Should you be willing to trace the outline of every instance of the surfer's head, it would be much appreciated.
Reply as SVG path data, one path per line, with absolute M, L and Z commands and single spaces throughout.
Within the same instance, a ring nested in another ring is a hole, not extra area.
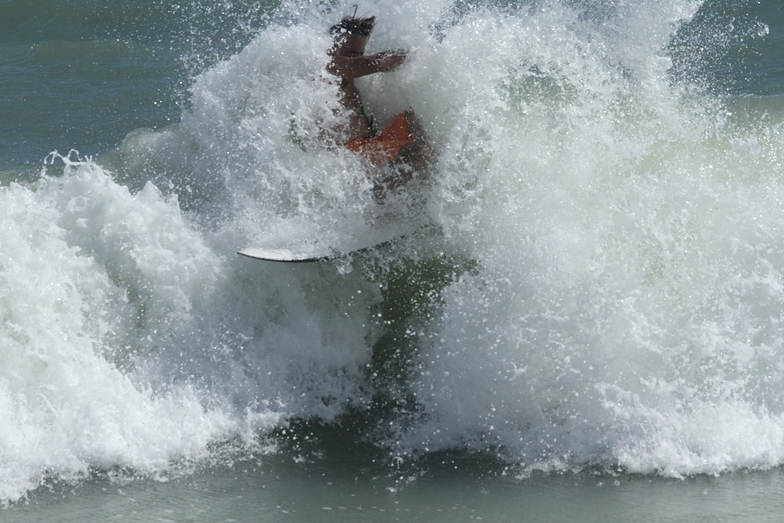
M 356 17 L 356 10 L 354 15 L 344 17 L 341 21 L 330 28 L 330 34 L 336 42 L 340 42 L 352 36 L 368 39 L 374 27 L 376 17 Z

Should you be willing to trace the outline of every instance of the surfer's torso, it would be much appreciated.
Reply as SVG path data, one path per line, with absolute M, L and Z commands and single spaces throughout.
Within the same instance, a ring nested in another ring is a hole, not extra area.
M 369 137 L 372 133 L 372 126 L 364 111 L 362 99 L 354 80 L 360 77 L 379 72 L 389 72 L 399 67 L 406 60 L 406 53 L 400 50 L 384 52 L 368 56 L 364 55 L 368 38 L 355 35 L 351 35 L 338 43 L 330 52 L 332 58 L 327 67 L 327 71 L 340 79 L 339 96 L 339 101 L 348 120 L 344 128 L 336 130 L 343 138 L 344 143 L 358 138 Z

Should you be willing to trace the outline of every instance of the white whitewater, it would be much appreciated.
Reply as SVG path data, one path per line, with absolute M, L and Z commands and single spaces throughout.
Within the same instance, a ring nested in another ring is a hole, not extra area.
M 83 478 L 96 468 L 157 475 L 210 457 L 212 443 L 233 440 L 253 448 L 257 437 L 298 417 L 330 421 L 352 408 L 363 411 L 375 393 L 366 372 L 386 322 L 377 316 L 385 291 L 384 267 L 403 257 L 422 263 L 442 255 L 471 260 L 471 267 L 430 297 L 432 314 L 411 321 L 418 345 L 404 393 L 415 395 L 419 409 L 388 422 L 389 432 L 377 438 L 399 461 L 449 447 L 486 451 L 524 469 L 562 470 L 594 465 L 673 476 L 780 465 L 784 460 L 784 373 L 782 325 L 784 309 L 784 180 L 781 157 L 784 104 L 776 98 L 762 111 L 746 100 L 718 99 L 690 81 L 673 79 L 666 49 L 675 30 L 694 15 L 700 3 L 690 0 L 628 1 L 581 9 L 580 2 L 545 0 L 502 9 L 433 2 L 377 2 L 360 7 L 380 20 L 369 50 L 406 47 L 416 51 L 401 71 L 363 82 L 369 103 L 380 121 L 409 106 L 418 114 L 437 154 L 437 162 L 420 187 L 427 216 L 441 228 L 439 239 L 375 255 L 378 270 L 363 269 L 361 260 L 293 267 L 244 260 L 234 254 L 262 234 L 341 233 L 384 213 L 370 198 L 370 185 L 356 157 L 323 146 L 319 128 L 334 119 L 335 87 L 323 76 L 328 27 L 348 6 L 324 13 L 303 2 L 281 8 L 280 22 L 261 32 L 242 52 L 200 74 L 192 88 L 192 103 L 178 124 L 160 131 L 137 130 L 118 148 L 95 160 L 51 158 L 64 166 L 63 176 L 0 189 L 0 360 L 0 499 L 13 501 L 47 480 Z

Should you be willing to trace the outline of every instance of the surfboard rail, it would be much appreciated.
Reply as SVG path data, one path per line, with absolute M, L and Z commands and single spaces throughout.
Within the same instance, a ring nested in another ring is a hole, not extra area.
M 419 225 L 411 230 L 397 231 L 393 234 L 371 239 L 348 241 L 341 246 L 326 245 L 323 241 L 314 240 L 297 245 L 279 246 L 258 246 L 245 248 L 237 252 L 238 255 L 257 260 L 285 263 L 307 263 L 327 261 L 345 257 L 363 254 L 383 247 L 402 240 L 412 235 L 432 227 L 431 223 Z

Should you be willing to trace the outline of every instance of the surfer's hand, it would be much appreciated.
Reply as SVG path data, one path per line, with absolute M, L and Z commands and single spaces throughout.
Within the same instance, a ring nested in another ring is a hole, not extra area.
M 394 70 L 401 66 L 406 60 L 408 55 L 408 51 L 400 49 L 396 50 L 385 51 L 375 55 L 379 72 L 389 72 Z

